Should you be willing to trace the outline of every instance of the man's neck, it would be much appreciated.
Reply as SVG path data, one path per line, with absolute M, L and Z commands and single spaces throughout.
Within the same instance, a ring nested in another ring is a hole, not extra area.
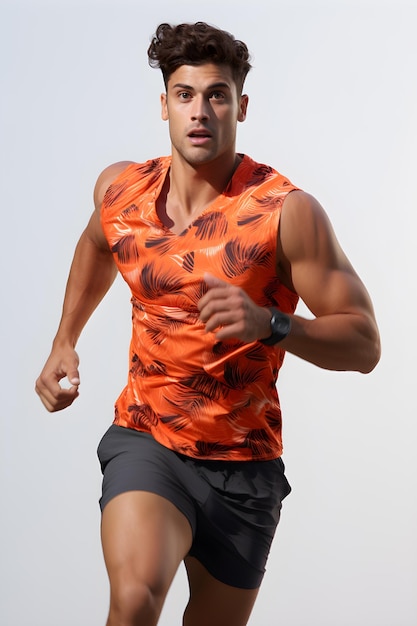
M 231 179 L 241 159 L 237 154 L 206 164 L 189 164 L 173 152 L 169 180 L 169 187 L 166 198 L 166 205 L 168 214 L 172 210 L 180 213 L 184 219 L 194 219 L 222 193 L 223 193 Z

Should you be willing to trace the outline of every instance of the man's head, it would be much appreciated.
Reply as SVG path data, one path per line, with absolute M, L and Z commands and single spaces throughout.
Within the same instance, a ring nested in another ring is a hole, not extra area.
M 197 66 L 209 63 L 229 66 L 239 95 L 242 93 L 243 85 L 248 72 L 251 68 L 249 53 L 246 45 L 241 41 L 237 40 L 229 33 L 211 26 L 203 22 L 198 22 L 194 24 L 183 24 L 172 26 L 166 23 L 159 25 L 148 49 L 149 64 L 153 67 L 160 68 L 162 72 L 165 85 L 166 86 L 172 73 L 183 65 Z

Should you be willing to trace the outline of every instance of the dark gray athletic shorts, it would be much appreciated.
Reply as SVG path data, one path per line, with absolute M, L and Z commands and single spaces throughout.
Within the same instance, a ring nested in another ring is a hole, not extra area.
M 188 518 L 193 534 L 193 542 L 189 555 L 195 557 L 217 579 L 226 584 L 241 588 L 254 589 L 260 587 L 274 534 L 279 520 L 282 500 L 292 491 L 284 474 L 284 464 L 280 458 L 269 461 L 217 461 L 197 460 L 177 453 L 161 445 L 149 434 L 118 426 L 112 425 L 102 438 L 98 448 L 98 454 L 103 474 L 103 487 L 100 502 L 101 510 L 114 497 L 125 492 L 135 490 L 149 491 L 168 499 Z

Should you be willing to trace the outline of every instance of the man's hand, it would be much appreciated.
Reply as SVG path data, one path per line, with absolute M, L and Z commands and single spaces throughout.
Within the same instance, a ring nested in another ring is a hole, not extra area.
M 243 289 L 232 285 L 207 273 L 204 277 L 205 281 L 209 288 L 207 292 L 200 300 L 198 305 L 201 321 L 205 323 L 207 332 L 215 332 L 217 340 L 239 339 L 245 342 L 250 342 L 267 337 L 271 334 L 270 325 L 271 312 L 267 309 L 256 305 Z
M 78 356 L 73 348 L 60 349 L 54 348 L 51 353 L 39 377 L 36 382 L 35 389 L 46 409 L 51 412 L 59 411 L 71 405 L 79 394 L 78 389 L 80 382 L 78 369 L 79 361 Z M 67 378 L 71 386 L 67 388 L 62 387 L 59 383 L 63 378 Z

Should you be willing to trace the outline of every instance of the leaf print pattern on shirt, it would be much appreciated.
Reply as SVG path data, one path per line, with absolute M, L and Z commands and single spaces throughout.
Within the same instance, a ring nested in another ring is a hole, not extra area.
M 128 235 L 123 237 L 116 243 L 112 246 L 111 251 L 112 253 L 116 254 L 119 262 L 125 264 L 129 264 L 136 263 L 139 258 L 139 252 L 138 252 L 134 235 Z
M 257 167 L 253 169 L 251 177 L 246 181 L 246 186 L 249 187 L 262 184 L 264 182 L 273 174 L 273 169 L 269 166 L 261 164 L 257 166 Z
M 188 272 L 192 273 L 194 269 L 194 258 L 195 254 L 193 250 L 190 252 L 185 254 L 183 258 L 183 262 L 182 267 Z
M 254 458 L 262 457 L 264 453 L 268 448 L 268 436 L 266 430 L 262 429 L 252 429 L 247 435 L 245 439 L 244 446 L 250 448 L 251 451 Z
M 134 354 L 131 360 L 131 367 L 129 371 L 134 377 L 138 376 L 142 377 L 154 375 L 166 375 L 166 368 L 164 364 L 156 360 L 146 366 L 144 364 L 140 359 L 138 355 Z
M 211 212 L 206 215 L 202 215 L 195 220 L 193 224 L 196 229 L 195 236 L 199 239 L 212 239 L 215 237 L 222 238 L 226 235 L 228 228 L 227 218 L 221 212 Z
M 167 293 L 171 294 L 173 293 L 177 294 L 181 293 L 182 281 L 178 279 L 173 275 L 168 273 L 162 274 L 158 272 L 154 263 L 148 263 L 143 268 L 141 275 L 141 287 L 145 297 L 150 300 L 155 300 Z
M 103 200 L 103 207 L 111 207 L 119 198 L 127 188 L 127 181 L 122 183 L 114 183 L 110 185 L 105 193 Z
M 227 278 L 232 278 L 240 275 L 253 266 L 265 266 L 269 264 L 271 259 L 271 255 L 267 247 L 259 244 L 244 245 L 240 240 L 236 239 L 227 243 L 225 247 L 222 263 L 222 269 Z
M 159 158 L 148 161 L 144 164 L 140 165 L 137 169 L 139 175 L 145 177 L 149 177 L 149 184 L 150 186 L 154 184 L 159 180 L 161 175 L 162 169 L 162 162 L 160 158 Z
M 134 425 L 138 427 L 148 428 L 154 426 L 158 423 L 158 417 L 149 405 L 144 404 L 140 405 L 132 405 L 128 406 L 128 412 L 129 412 Z

